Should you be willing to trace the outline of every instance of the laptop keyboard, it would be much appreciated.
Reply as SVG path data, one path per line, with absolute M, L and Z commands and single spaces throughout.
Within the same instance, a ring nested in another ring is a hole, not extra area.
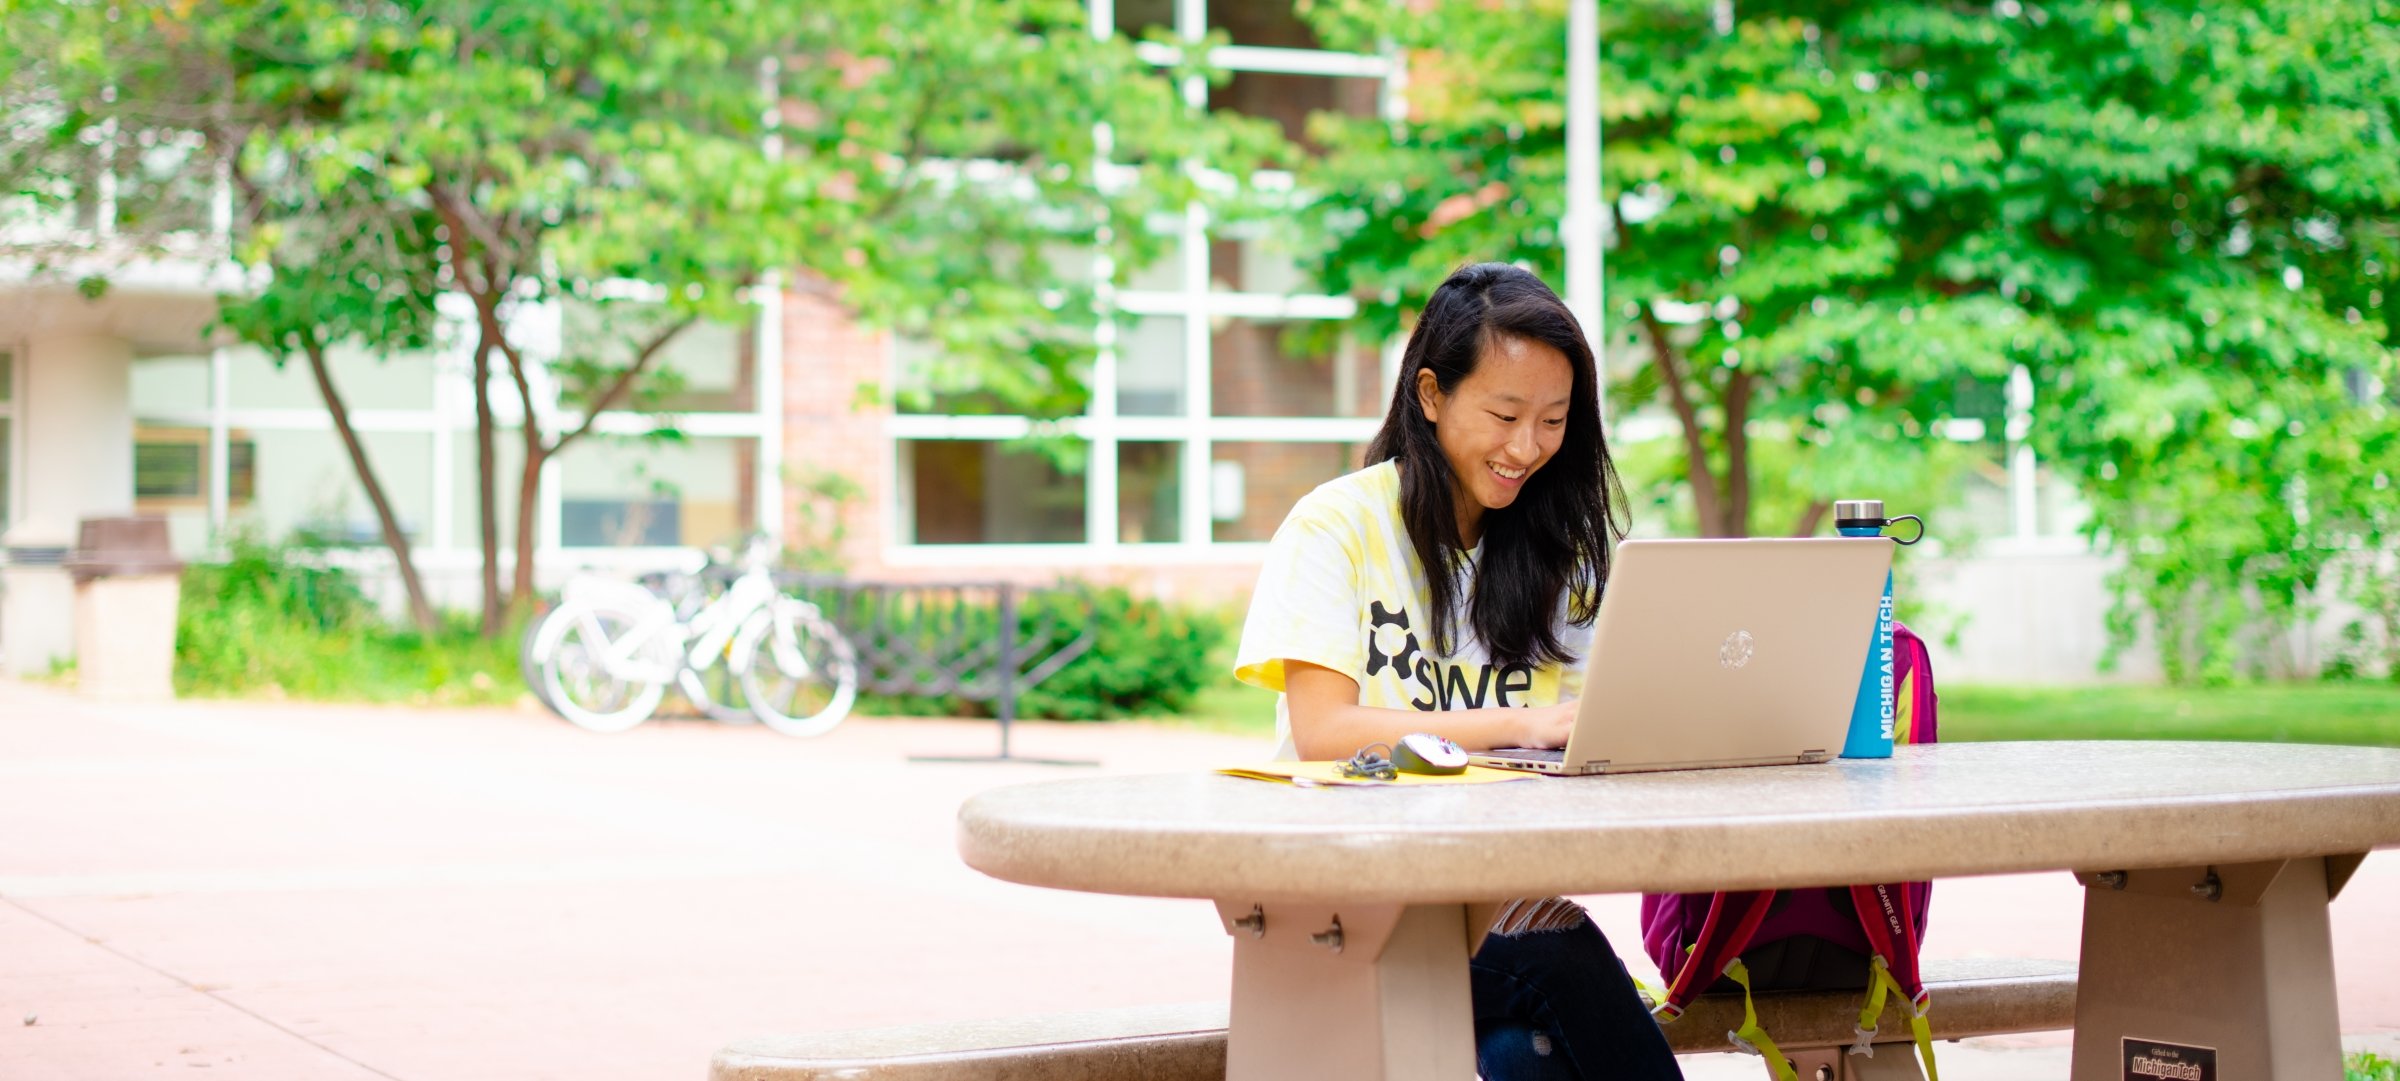
M 1489 757 L 1532 762 L 1563 762 L 1563 749 L 1502 748 L 1481 752 Z

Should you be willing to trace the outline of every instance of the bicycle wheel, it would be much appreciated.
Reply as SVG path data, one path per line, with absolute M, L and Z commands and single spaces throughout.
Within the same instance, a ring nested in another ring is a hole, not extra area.
M 540 660 L 544 703 L 569 722 L 589 730 L 606 733 L 623 732 L 649 719 L 665 694 L 667 680 L 635 678 L 625 674 L 628 668 L 671 671 L 675 658 L 655 656 L 664 651 L 663 636 L 651 635 L 634 649 L 634 655 L 611 665 L 611 656 L 624 650 L 626 637 L 640 625 L 639 614 L 610 606 L 567 602 L 547 616 L 533 652 Z
M 704 716 L 721 723 L 745 725 L 758 723 L 755 712 L 749 708 L 746 693 L 731 660 L 734 647 L 730 641 L 724 649 L 697 667 L 686 665 L 677 677 L 677 688 Z
M 557 708 L 550 704 L 546 681 L 542 674 L 542 665 L 545 657 L 542 635 L 546 625 L 559 610 L 559 606 L 553 605 L 542 610 L 527 622 L 520 637 L 520 672 L 523 682 L 536 699 L 555 713 Z
M 733 655 L 749 707 L 761 722 L 780 734 L 805 737 L 826 733 L 845 719 L 855 701 L 858 675 L 855 651 L 847 639 L 811 605 L 787 599 L 750 618 L 738 640 Z

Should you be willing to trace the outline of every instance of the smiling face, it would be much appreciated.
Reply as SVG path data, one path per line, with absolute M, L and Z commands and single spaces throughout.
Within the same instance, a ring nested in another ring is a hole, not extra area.
M 1471 547 L 1480 540 L 1482 514 L 1511 505 L 1532 475 L 1551 459 L 1563 442 L 1574 381 L 1572 365 L 1560 350 L 1547 344 L 1505 334 L 1492 335 L 1473 370 L 1444 395 L 1433 372 L 1418 371 L 1417 399 L 1451 468 L 1462 544 Z

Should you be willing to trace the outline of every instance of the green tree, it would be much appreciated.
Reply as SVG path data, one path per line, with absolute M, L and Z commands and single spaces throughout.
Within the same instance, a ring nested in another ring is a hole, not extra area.
M 257 95 L 238 101 L 230 93 L 245 39 L 231 21 L 177 21 L 171 13 L 132 13 L 83 5 L 0 5 L 10 30 L 0 63 L 9 74 L 0 119 L 0 172 L 16 189 L 13 222 L 39 274 L 54 260 L 83 262 L 191 254 L 175 246 L 208 224 L 199 210 L 213 202 L 218 178 L 232 186 L 248 213 L 241 262 L 270 271 L 251 289 L 222 298 L 217 326 L 264 350 L 278 366 L 303 358 L 394 560 L 411 620 L 424 633 L 438 626 L 403 527 L 333 379 L 327 353 L 338 344 L 362 344 L 386 350 L 422 349 L 433 339 L 436 293 L 429 216 L 391 213 L 392 191 L 375 172 L 293 141 L 242 152 L 244 135 L 309 104 L 304 96 Z M 106 288 L 105 275 L 82 281 L 87 295 Z M 104 234 L 110 241 L 94 253 L 81 236 Z M 73 225 L 65 235 L 43 228 L 45 220 Z
M 2221 670 L 2242 648 L 2230 624 L 2287 626 L 2341 552 L 2386 546 L 2394 419 L 2367 391 L 2394 383 L 2389 287 L 2396 223 L 2390 152 L 2396 121 L 2391 6 L 2192 3 L 2140 9 L 2117 3 L 1856 4 L 1653 1 L 1603 5 L 1604 198 L 1613 213 L 1604 334 L 1647 360 L 1611 397 L 1619 413 L 1661 400 L 1676 419 L 1696 529 L 1713 536 L 1756 529 L 1762 496 L 1785 507 L 1774 527 L 1813 530 L 1826 499 L 1851 491 L 1906 489 L 1938 475 L 1955 447 L 1931 434 L 1945 417 L 1998 421 L 1990 388 L 2020 363 L 2040 390 L 2033 442 L 2093 499 L 2093 539 L 2125 556 L 2117 629 L 2129 637 L 2147 614 L 2177 678 Z M 1372 299 L 1364 318 L 1388 331 L 1457 263 L 1501 257 L 1560 274 L 1557 222 L 1563 208 L 1563 0 L 1511 4 L 1513 19 L 1464 0 L 1401 15 L 1369 0 L 1330 0 L 1311 9 L 1330 40 L 1399 43 L 1412 63 L 1411 117 L 1397 126 L 1318 119 L 1329 154 L 1310 174 L 1327 281 Z M 1773 441 L 1782 476 L 1752 478 L 1759 441 Z
M 2400 448 L 2393 407 L 2400 251 L 2400 7 L 2381 3 L 2279 4 L 2190 3 L 2139 9 L 2115 2 L 2028 7 L 2009 26 L 2012 50 L 1972 92 L 2008 148 L 1986 228 L 1957 251 L 1976 272 L 2017 287 L 2023 307 L 2054 329 L 2054 345 L 2036 357 L 2045 404 L 2035 439 L 2094 503 L 2093 535 L 2127 560 L 2115 584 L 2117 639 L 2129 642 L 2146 616 L 2170 675 L 2182 681 L 2291 673 L 2305 666 L 2288 631 L 2327 599 L 2333 571 L 2365 572 L 2391 544 Z
M 207 132 L 209 146 L 254 167 L 339 188 L 353 169 L 371 172 L 389 232 L 425 231 L 390 254 L 433 264 L 382 267 L 391 281 L 425 275 L 472 302 L 487 632 L 531 591 L 535 481 L 544 462 L 587 435 L 600 411 L 641 401 L 662 349 L 694 320 L 744 318 L 747 290 L 778 283 L 839 296 L 866 320 L 937 344 L 946 380 L 983 386 L 1030 412 L 1078 410 L 1094 299 L 1087 270 L 1100 258 L 1135 267 L 1155 259 L 1165 242 L 1145 221 L 1200 196 L 1193 165 L 1255 158 L 1273 142 L 1257 125 L 1191 116 L 1167 73 L 1138 60 L 1125 40 L 1093 38 L 1074 0 L 830 0 L 806 4 L 441 3 L 393 6 L 325 0 L 297 5 L 198 1 L 128 14 L 93 3 L 47 7 L 46 60 L 63 78 L 42 138 L 73 141 L 122 114 L 166 115 Z M 522 414 L 513 587 L 499 588 L 496 381 Z M 563 356 L 537 356 L 514 313 L 534 303 L 574 304 L 598 324 Z M 314 204 L 249 202 L 241 228 L 322 236 L 302 220 Z M 557 416 L 537 385 L 546 372 L 563 385 Z M 242 251 L 271 258 L 285 245 L 244 244 Z
M 1782 8 L 1722 6 L 1701 0 L 1603 5 L 1604 196 L 1613 221 L 1603 338 L 1644 358 L 1640 373 L 1610 389 L 1612 414 L 1660 403 L 1676 421 L 1693 529 L 1706 536 L 1815 532 L 1836 495 L 1926 490 L 1958 468 L 1964 451 L 1935 436 L 1935 425 L 1990 398 L 1957 391 L 1996 384 L 2007 372 L 2006 344 L 2024 322 L 2000 297 L 1973 293 L 1947 277 L 1905 194 L 1913 187 L 1935 201 L 1975 180 L 1966 170 L 1993 154 L 1972 120 L 1940 114 L 1920 86 L 1865 79 L 1890 37 L 1828 26 Z M 1564 211 L 1564 2 L 1517 4 L 1525 18 L 1493 19 L 1480 3 L 1445 3 L 1407 19 L 1362 2 L 1320 5 L 1319 20 L 1329 38 L 1400 41 L 1412 64 L 1409 122 L 1393 126 L 1321 118 L 1316 131 L 1331 150 L 1312 176 L 1325 273 L 1332 283 L 1380 299 L 1366 310 L 1378 331 L 1392 331 L 1452 266 L 1488 257 L 1525 263 L 1555 282 L 1564 278 L 1557 223 Z M 1776 477 L 1755 475 L 1759 439 L 1786 468 Z
M 220 301 L 219 325 L 266 352 L 280 367 L 296 356 L 304 360 L 363 493 L 374 510 L 383 542 L 392 553 L 412 621 L 426 635 L 440 626 L 416 566 L 412 545 L 356 427 L 347 400 L 335 383 L 327 353 L 338 343 L 363 343 L 389 350 L 422 350 L 434 342 L 438 288 L 428 250 L 433 235 L 428 221 L 385 213 L 379 177 L 369 170 L 317 171 L 315 181 L 295 184 L 287 177 L 262 180 L 238 164 L 231 169 L 253 207 L 279 206 L 300 228 L 260 230 L 252 240 L 262 247 L 248 261 L 276 268 L 256 290 L 229 295 Z

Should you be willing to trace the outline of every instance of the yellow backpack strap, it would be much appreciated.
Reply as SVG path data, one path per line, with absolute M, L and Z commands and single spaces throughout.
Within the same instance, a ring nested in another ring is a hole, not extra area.
M 1938 1069 L 1936 1068 L 1928 1015 L 1930 1004 L 1929 998 L 1922 1008 L 1913 1009 L 1910 1023 L 1913 1035 L 1928 1081 L 1939 1081 Z
M 1896 996 L 1909 1010 L 1911 1033 L 1928 1081 L 1939 1081 L 1931 1037 L 1929 1015 L 1931 1003 L 1929 993 L 1918 999 L 1911 999 L 1890 973 L 1885 959 L 1879 954 L 1872 958 L 1868 1000 L 1862 1012 L 1857 1032 L 1858 1038 L 1848 1052 L 1872 1057 L 1874 1053 L 1872 1041 L 1877 1032 L 1876 1024 L 1888 997 Z
M 1661 975 L 1661 988 L 1654 990 L 1637 978 L 1633 978 L 1637 991 L 1651 1000 L 1651 1012 L 1655 1020 L 1662 1025 L 1674 1022 L 1682 1016 L 1683 1010 L 1674 1004 L 1671 997 L 1673 979 L 1662 968 Z M 1688 961 L 1695 945 L 1684 946 L 1685 965 Z
M 1662 1024 L 1671 1022 L 1680 1016 L 1679 1012 L 1659 1012 L 1667 1006 L 1667 996 L 1663 987 L 1655 987 L 1628 972 L 1628 976 L 1639 994 L 1648 1002 L 1655 1017 Z
M 1774 1042 L 1758 1023 L 1747 968 L 1737 957 L 1726 966 L 1725 974 L 1742 988 L 1744 1000 L 1744 1021 L 1740 1028 L 1728 1033 L 1729 1041 L 1739 1049 L 1765 1058 L 1771 1070 L 1780 1081 L 1797 1081 L 1796 1071 Z
M 1874 1057 L 1873 1039 L 1879 1032 L 1878 1022 L 1889 992 L 1896 988 L 1896 983 L 1889 973 L 1886 963 L 1879 954 L 1872 958 L 1867 1000 L 1861 1013 L 1855 1031 L 1857 1038 L 1848 1053 Z

